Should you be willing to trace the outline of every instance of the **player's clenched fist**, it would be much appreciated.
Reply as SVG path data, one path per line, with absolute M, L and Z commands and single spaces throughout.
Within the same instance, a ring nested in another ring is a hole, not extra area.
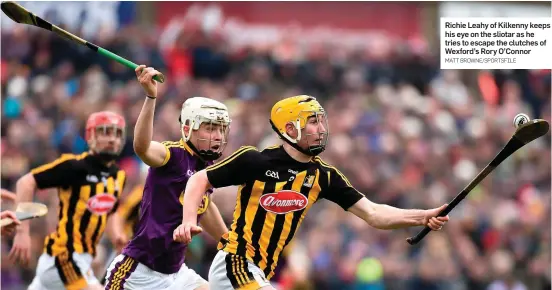
M 203 231 L 201 227 L 188 223 L 179 225 L 174 231 L 173 234 L 173 239 L 178 242 L 184 243 L 185 244 L 189 244 L 191 241 L 192 237 L 202 232 Z
M 447 204 L 445 204 L 440 207 L 434 209 L 426 210 L 426 215 L 424 219 L 424 224 L 433 230 L 437 231 L 441 230 L 445 223 L 449 221 L 449 216 L 439 217 L 438 214 L 447 207 Z
M 12 211 L 2 211 L 0 214 L 0 218 L 5 219 L 5 218 L 9 218 L 13 220 L 14 222 L 1 228 L 1 234 L 4 236 L 10 235 L 9 236 L 13 235 L 15 231 L 17 226 L 20 225 L 20 222 Z
M 147 67 L 144 65 L 139 65 L 135 70 L 136 75 L 138 80 L 142 86 L 146 94 L 151 97 L 156 98 L 157 96 L 157 82 L 152 78 L 155 76 L 160 73 L 160 72 L 151 67 Z

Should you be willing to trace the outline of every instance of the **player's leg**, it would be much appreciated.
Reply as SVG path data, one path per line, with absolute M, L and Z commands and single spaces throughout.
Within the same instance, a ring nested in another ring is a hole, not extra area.
M 82 275 L 86 281 L 87 286 L 83 289 L 88 290 L 99 290 L 104 288 L 96 276 L 93 267 L 93 263 L 94 257 L 87 253 L 74 253 L 73 258 Z
M 36 273 L 31 283 L 28 287 L 27 290 L 41 290 L 45 289 L 41 282 L 41 277 L 43 277 L 48 269 L 54 269 L 54 262 L 53 258 L 46 254 L 42 254 L 39 258 L 36 269 Z M 62 286 L 63 288 L 63 284 L 59 284 Z
M 84 262 L 78 256 L 76 260 L 66 252 L 55 257 L 46 254 L 42 254 L 38 261 L 37 270 L 37 275 L 31 284 L 28 289 L 31 290 L 66 289 L 72 290 L 75 289 L 85 289 L 88 285 L 87 278 L 82 274 L 86 272 L 86 267 L 80 267 L 78 266 Z M 93 272 L 90 278 L 93 285 Z
M 113 259 L 111 263 L 107 269 L 106 277 L 105 278 L 104 289 L 135 289 L 139 288 L 137 284 L 140 284 L 141 277 L 135 273 L 135 271 L 139 263 L 130 257 L 120 254 Z
M 56 256 L 54 261 L 58 276 L 64 284 L 64 288 L 70 290 L 83 290 L 81 289 L 90 290 L 98 290 L 103 288 L 94 274 L 92 267 L 93 256 L 87 253 L 74 253 L 71 255 L 67 254 L 63 254 Z M 52 289 L 58 289 L 57 287 Z
M 175 276 L 174 280 L 171 286 L 165 289 L 168 290 L 208 290 L 209 288 L 208 282 L 204 279 L 192 269 L 188 268 L 186 264 L 183 264 L 178 272 Z
M 171 285 L 175 278 L 173 278 L 174 274 L 170 275 L 157 272 L 151 269 L 130 257 L 122 254 L 120 254 L 112 262 L 107 271 L 106 281 L 104 289 L 130 290 L 137 289 L 143 290 L 144 289 L 165 289 Z
M 223 251 L 219 251 L 215 257 L 210 268 L 209 275 L 209 285 L 211 289 L 231 290 L 238 289 L 250 290 L 267 289 L 273 289 L 273 288 L 265 277 L 264 273 L 256 266 L 243 257 L 235 255 L 229 254 Z

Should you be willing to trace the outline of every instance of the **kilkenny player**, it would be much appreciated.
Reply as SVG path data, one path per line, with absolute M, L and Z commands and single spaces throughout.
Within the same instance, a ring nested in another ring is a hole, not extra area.
M 180 128 L 183 139 L 173 142 L 160 142 L 152 141 L 154 112 L 157 93 L 157 83 L 151 78 L 159 73 L 151 67 L 139 66 L 136 70 L 137 77 L 145 91 L 147 96 L 137 121 L 134 133 L 134 150 L 144 163 L 150 166 L 145 182 L 140 211 L 140 219 L 137 224 L 134 237 L 124 249 L 121 255 L 117 256 L 108 269 L 105 289 L 168 289 L 172 285 L 177 289 L 208 289 L 207 282 L 200 276 L 184 264 L 186 245 L 173 241 L 172 233 L 182 220 L 182 205 L 184 189 L 189 178 L 197 171 L 204 169 L 220 157 L 227 142 L 230 120 L 226 106 L 219 102 L 206 98 L 198 97 L 190 98 L 183 103 L 180 115 Z M 202 217 L 201 223 L 209 234 L 218 240 L 228 231 L 216 206 L 210 199 L 211 190 L 206 189 L 202 194 L 201 208 L 195 210 L 197 215 Z
M 379 229 L 393 229 L 402 227 L 428 225 L 435 230 L 440 229 L 449 217 L 434 218 L 442 208 L 427 210 L 405 210 L 371 202 L 361 193 L 356 190 L 339 170 L 323 161 L 318 155 L 324 151 L 328 138 L 328 127 L 325 111 L 315 98 L 303 95 L 284 99 L 276 103 L 271 110 L 270 123 L 280 138 L 285 141 L 283 145 L 271 147 L 259 152 L 256 148 L 249 146 L 243 147 L 224 160 L 197 173 L 190 179 L 185 191 L 183 220 L 181 225 L 174 231 L 175 240 L 189 244 L 193 235 L 202 230 L 197 225 L 195 213 L 201 201 L 202 192 L 211 187 L 217 188 L 233 185 L 239 185 L 236 205 L 228 241 L 217 254 L 210 268 L 209 281 L 211 289 L 273 289 L 269 283 L 283 250 L 292 240 L 307 213 L 315 202 L 323 198 L 335 203 L 366 221 L 370 225 Z
M 39 259 L 35 277 L 28 289 L 102 289 L 91 268 L 91 264 L 96 252 L 96 247 L 106 227 L 112 228 L 113 219 L 108 219 L 108 214 L 116 209 L 118 200 L 125 184 L 125 172 L 118 168 L 115 161 L 124 146 L 125 138 L 125 121 L 123 117 L 112 112 L 102 111 L 90 115 L 86 123 L 85 138 L 91 150 L 78 155 L 64 154 L 57 160 L 34 169 L 19 179 L 16 185 L 17 202 L 31 202 L 35 189 L 57 188 L 59 200 L 59 220 L 56 231 L 45 238 L 44 252 Z M 17 231 L 9 257 L 23 264 L 28 264 L 30 257 L 31 243 L 29 231 L 29 221 L 23 221 Z M 114 228 L 114 234 L 119 231 Z

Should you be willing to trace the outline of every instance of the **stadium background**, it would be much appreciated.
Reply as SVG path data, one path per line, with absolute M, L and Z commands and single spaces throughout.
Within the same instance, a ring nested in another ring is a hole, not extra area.
M 342 170 L 356 187 L 372 200 L 406 208 L 437 206 L 451 199 L 498 151 L 514 130 L 510 121 L 518 111 L 550 121 L 551 70 L 481 71 L 438 70 L 438 16 L 550 16 L 550 3 L 514 2 L 349 3 L 237 2 L 210 3 L 192 2 L 19 2 L 27 8 L 97 44 L 138 63 L 144 63 L 165 73 L 169 81 L 160 87 L 155 124 L 154 140 L 176 140 L 180 138 L 177 122 L 180 104 L 188 97 L 198 95 L 223 100 L 229 107 L 233 121 L 226 156 L 243 144 L 264 148 L 277 142 L 268 123 L 269 107 L 280 97 L 310 93 L 321 100 L 329 112 L 331 134 L 329 147 L 322 157 Z M 419 246 L 409 247 L 404 239 L 415 230 L 378 231 L 370 228 L 358 219 L 326 201 L 317 204 L 303 225 L 276 277 L 283 289 L 475 289 L 550 289 L 551 168 L 550 139 L 547 135 L 500 165 L 451 215 L 452 220 L 442 233 L 432 234 Z M 1 47 L 2 119 L 1 127 L 2 187 L 13 191 L 16 179 L 33 167 L 54 159 L 61 153 L 86 151 L 83 135 L 85 118 L 93 111 L 108 109 L 123 113 L 127 119 L 127 142 L 119 164 L 128 171 L 127 193 L 139 184 L 143 167 L 132 151 L 132 130 L 145 98 L 133 72 L 45 31 L 14 24 L 2 14 Z M 55 229 L 57 197 L 53 190 L 36 192 L 36 199 L 52 207 L 48 217 L 32 222 L 33 247 L 32 262 L 28 269 L 12 265 L 7 259 L 12 239 L 2 237 L 1 289 L 23 289 L 32 279 L 45 234 Z M 215 242 L 205 235 L 195 239 L 187 256 L 187 263 L 205 277 L 215 251 Z M 234 206 L 235 189 L 226 187 L 214 197 L 228 223 Z M 101 275 L 110 246 L 103 241 L 95 272 Z

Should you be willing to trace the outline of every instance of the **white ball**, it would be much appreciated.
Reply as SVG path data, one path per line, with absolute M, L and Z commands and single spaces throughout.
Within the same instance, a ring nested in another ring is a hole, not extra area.
M 522 125 L 529 122 L 530 120 L 529 116 L 528 115 L 523 113 L 518 113 L 514 118 L 513 123 L 516 128 L 518 128 Z

